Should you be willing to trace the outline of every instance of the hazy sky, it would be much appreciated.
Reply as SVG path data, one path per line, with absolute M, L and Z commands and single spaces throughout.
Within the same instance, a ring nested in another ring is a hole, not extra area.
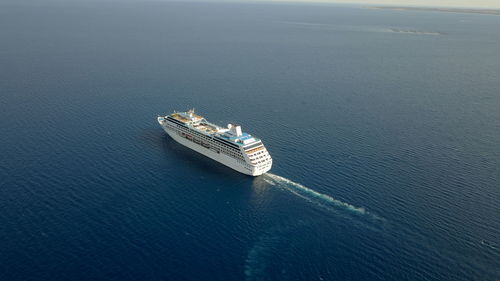
M 401 5 L 424 6 L 430 6 L 453 7 L 483 8 L 500 8 L 500 0 L 273 0 L 276 1 L 280 1 L 315 2 L 321 2 L 344 3 L 361 3 L 373 5 L 381 4 L 394 5 Z

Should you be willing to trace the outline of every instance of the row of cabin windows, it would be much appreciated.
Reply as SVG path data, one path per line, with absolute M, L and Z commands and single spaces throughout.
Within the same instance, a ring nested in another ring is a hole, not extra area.
M 255 164 L 266 163 L 270 162 L 270 158 L 266 158 L 266 159 L 260 161 L 254 162 L 257 163 Z
M 194 135 L 200 136 L 202 138 L 206 140 L 212 140 L 212 139 L 219 143 L 223 143 L 225 142 L 224 140 L 220 140 L 213 138 L 210 137 L 195 131 L 187 128 L 183 125 L 179 125 L 178 123 L 178 128 L 187 133 L 191 133 Z M 220 147 L 229 147 L 235 151 L 241 152 L 240 151 L 238 148 L 233 147 L 230 145 L 228 145 L 224 144 L 224 145 Z
M 266 158 L 267 159 L 268 158 L 267 155 L 263 155 L 253 158 L 251 158 L 252 162 L 254 160 L 263 159 L 261 158 Z
M 259 142 L 246 146 L 244 149 L 247 151 L 257 147 L 261 145 L 262 143 L 260 140 Z
M 241 152 L 241 151 L 235 149 L 231 147 L 229 147 L 218 142 L 209 137 L 192 130 L 190 130 L 182 126 L 178 126 L 179 129 L 185 133 L 188 133 L 196 136 L 199 137 L 204 140 L 210 141 L 211 145 L 216 147 L 220 149 L 221 152 L 234 158 L 241 159 L 243 159 Z
M 239 149 L 238 145 L 232 143 L 222 138 L 218 137 L 214 138 L 214 139 L 221 143 L 228 145 L 228 146 L 233 148 L 239 150 Z
M 218 146 L 224 154 L 225 154 L 238 159 L 243 159 L 241 152 L 235 152 L 224 147 L 220 145 L 218 145 Z
M 268 155 L 267 152 L 268 151 L 262 150 L 258 152 L 249 156 L 250 159 L 252 160 L 256 159 L 264 157 L 262 156 L 267 156 Z M 259 156 L 260 154 L 261 156 Z M 265 155 L 262 155 L 263 154 Z
M 179 126 L 177 127 L 186 133 L 188 133 L 201 137 L 201 138 L 209 141 L 214 141 L 215 139 L 200 133 L 190 129 L 184 127 L 179 125 Z M 221 145 L 219 141 L 215 141 L 216 144 L 220 147 L 228 147 L 233 150 L 239 152 L 240 152 L 240 150 L 236 148 L 226 145 Z M 215 142 L 211 142 L 213 143 Z

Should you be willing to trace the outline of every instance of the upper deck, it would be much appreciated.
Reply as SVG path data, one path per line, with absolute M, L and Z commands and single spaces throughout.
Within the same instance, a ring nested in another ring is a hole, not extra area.
M 170 114 L 170 116 L 184 123 L 188 123 L 203 120 L 201 119 L 205 119 L 201 116 L 188 111 L 189 112 L 176 112 L 172 114 Z
M 186 112 L 176 112 L 169 115 L 172 118 L 183 123 L 184 125 L 201 133 L 208 136 L 213 137 L 218 137 L 235 144 L 239 146 L 244 146 L 248 145 L 253 144 L 261 140 L 249 134 L 241 131 L 241 127 L 238 125 L 228 124 L 228 128 L 224 128 L 209 122 L 203 117 L 194 113 L 194 110 L 190 110 Z

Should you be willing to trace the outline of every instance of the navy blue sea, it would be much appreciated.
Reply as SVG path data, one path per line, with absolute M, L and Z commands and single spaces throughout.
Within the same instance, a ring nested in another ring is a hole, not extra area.
M 375 10 L 356 6 L 254 3 L 192 3 L 149 1 L 2 1 L 0 11 L 0 280 L 485 280 L 500 280 L 500 16 L 451 13 Z M 215 123 L 239 122 L 246 131 L 263 139 L 275 162 L 270 174 L 254 178 L 239 174 L 176 143 L 157 125 L 156 116 L 192 107 Z

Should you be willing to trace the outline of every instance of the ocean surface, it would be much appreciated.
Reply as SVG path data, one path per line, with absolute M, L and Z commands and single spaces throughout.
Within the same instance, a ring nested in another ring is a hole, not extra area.
M 500 16 L 433 12 L 377 10 L 356 6 L 311 4 L 135 1 L 76 1 L 1 1 L 0 12 L 0 280 L 423 280 L 500 280 Z M 214 123 L 239 122 L 246 131 L 263 139 L 275 162 L 270 174 L 254 178 L 239 174 L 176 143 L 157 124 L 156 115 L 192 108 Z

